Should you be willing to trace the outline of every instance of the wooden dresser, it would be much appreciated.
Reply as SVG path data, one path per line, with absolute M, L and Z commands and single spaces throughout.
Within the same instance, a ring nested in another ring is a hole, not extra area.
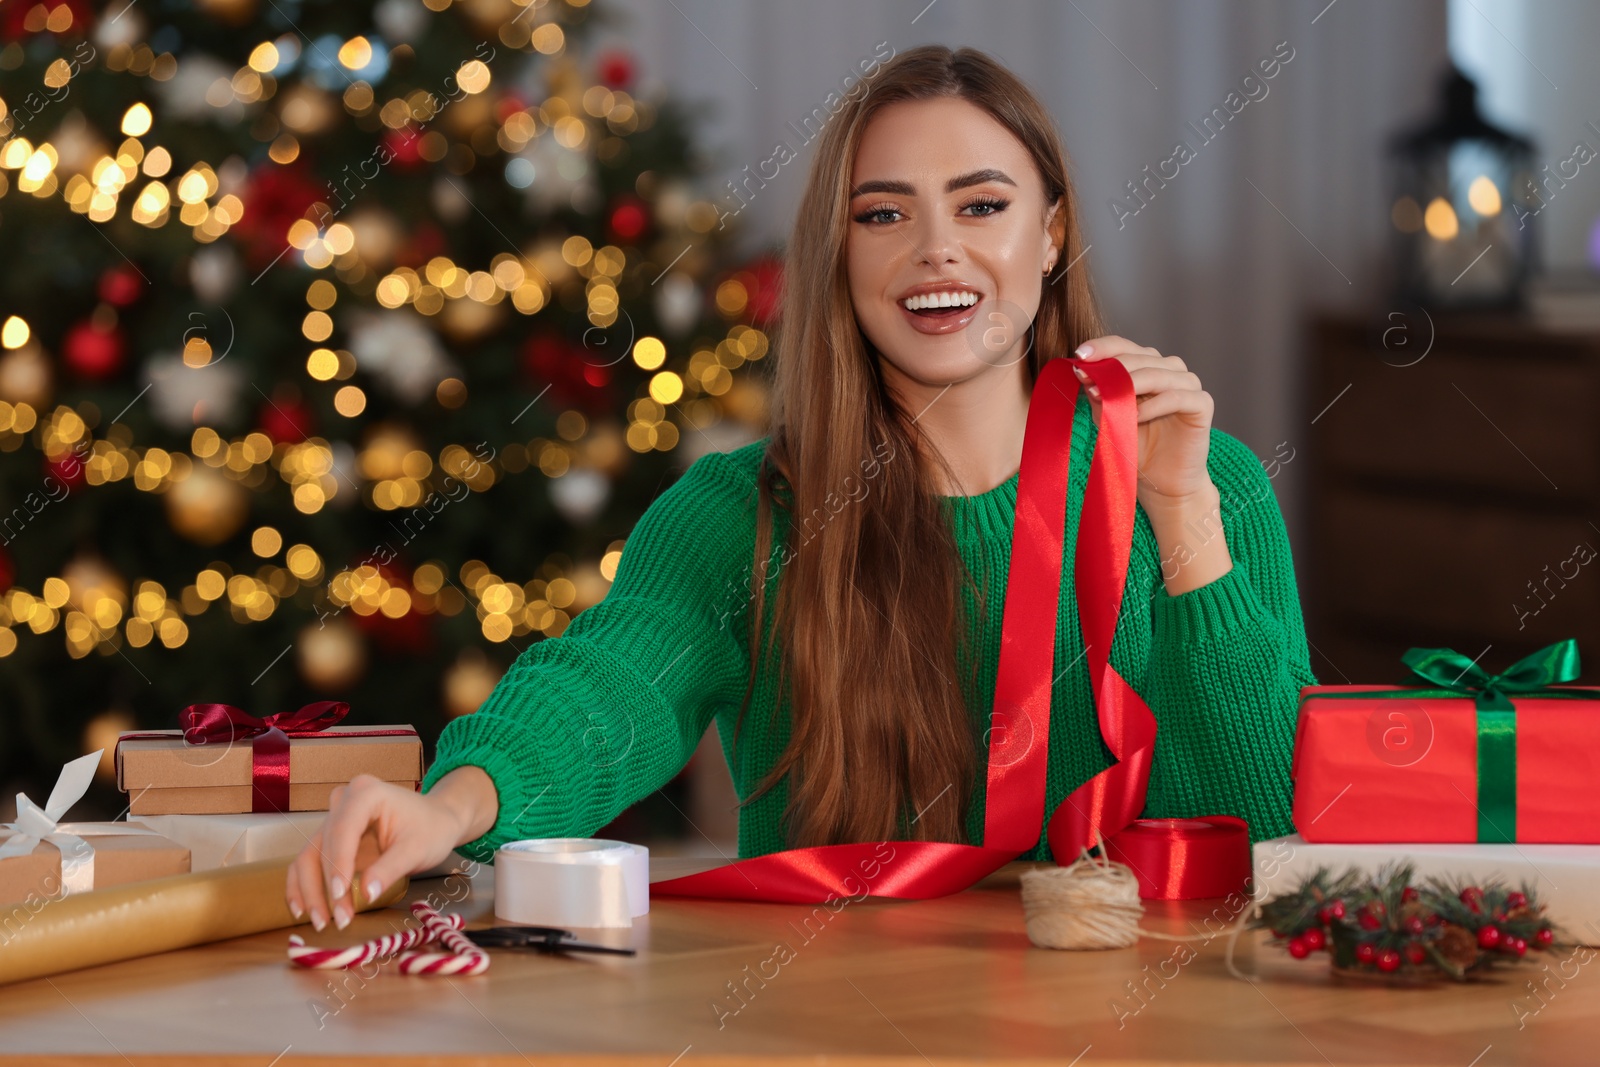
M 1600 683 L 1600 334 L 1549 333 L 1514 315 L 1428 313 L 1414 306 L 1364 317 L 1323 317 L 1312 321 L 1305 418 L 1309 424 L 1307 519 L 1299 573 L 1315 672 L 1323 683 L 1416 683 L 1398 657 L 1411 646 L 1453 647 L 1494 673 L 1541 646 L 1572 636 L 1580 642 L 1586 684 Z

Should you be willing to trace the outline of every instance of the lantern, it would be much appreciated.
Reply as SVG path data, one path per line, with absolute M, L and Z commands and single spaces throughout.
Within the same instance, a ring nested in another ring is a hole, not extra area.
M 1535 217 L 1550 194 L 1534 182 L 1532 141 L 1491 124 L 1478 112 L 1476 83 L 1451 66 L 1441 82 L 1441 111 L 1427 123 L 1392 138 L 1389 157 L 1394 196 L 1391 209 L 1399 296 L 1426 305 L 1465 308 L 1502 308 L 1519 306 L 1535 255 Z

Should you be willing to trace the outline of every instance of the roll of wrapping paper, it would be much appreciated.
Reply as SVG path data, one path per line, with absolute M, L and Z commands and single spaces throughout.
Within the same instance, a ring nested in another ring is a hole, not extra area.
M 19 924 L 10 923 L 0 944 L 0 985 L 302 924 L 290 913 L 285 896 L 286 872 L 295 857 L 279 858 L 146 881 L 49 900 Z M 358 886 L 353 892 L 356 911 L 372 910 L 399 901 L 409 886 L 404 876 L 379 897 L 369 903 Z

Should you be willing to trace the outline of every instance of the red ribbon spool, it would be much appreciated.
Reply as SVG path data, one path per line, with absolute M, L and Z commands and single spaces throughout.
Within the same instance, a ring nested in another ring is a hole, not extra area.
M 1011 726 L 1004 709 L 1016 709 L 1016 727 L 990 731 L 984 846 L 939 842 L 849 843 L 784 850 L 650 885 L 652 895 L 804 903 L 861 895 L 900 899 L 928 899 L 961 891 L 1037 845 L 1044 814 L 1054 646 L 1057 629 L 1073 421 L 1080 384 L 1072 369 L 1080 366 L 1101 393 L 1101 422 L 1089 473 L 1075 562 L 1079 614 L 1101 734 L 1117 762 L 1078 787 L 1054 810 L 1045 835 L 1056 863 L 1072 863 L 1083 850 L 1103 842 L 1106 856 L 1131 867 L 1147 900 L 1218 897 L 1245 890 L 1251 872 L 1248 833 L 1244 820 L 1229 816 L 1141 820 L 1156 732 L 1156 717 L 1108 661 L 1127 573 L 1136 511 L 1137 433 L 1135 398 L 1128 370 L 1115 358 L 1089 362 L 1060 358 L 1047 361 L 1037 375 L 1026 423 L 995 696 L 996 722 Z

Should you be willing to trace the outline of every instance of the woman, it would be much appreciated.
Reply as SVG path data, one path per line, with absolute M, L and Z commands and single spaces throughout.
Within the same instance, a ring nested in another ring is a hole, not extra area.
M 1144 697 L 1160 724 L 1145 815 L 1234 814 L 1248 819 L 1255 840 L 1291 831 L 1289 769 L 1298 692 L 1312 677 L 1287 538 L 1266 472 L 1246 446 L 1211 425 L 1213 401 L 1181 359 L 1103 332 L 1087 275 L 1066 158 L 1048 114 L 1020 81 L 980 51 L 924 46 L 897 57 L 824 128 L 786 255 L 786 311 L 777 350 L 771 435 L 742 449 L 703 456 L 647 510 L 630 538 L 608 596 L 518 658 L 481 709 L 447 725 L 420 794 L 361 776 L 336 794 L 326 823 L 289 871 L 287 901 L 316 924 L 349 922 L 353 876 L 374 896 L 399 876 L 439 864 L 454 848 L 483 861 L 508 839 L 589 834 L 680 772 L 714 717 L 741 801 L 739 856 L 830 842 L 918 839 L 982 843 L 984 765 L 991 731 L 1003 600 L 1029 391 L 1046 358 L 1119 359 L 1138 393 L 1139 513 L 1111 665 Z M 1075 418 L 1045 811 L 1112 761 L 1097 726 L 1072 588 L 1073 546 L 1096 429 L 1097 395 L 1087 392 Z M 1044 835 L 1027 859 L 1051 859 Z

